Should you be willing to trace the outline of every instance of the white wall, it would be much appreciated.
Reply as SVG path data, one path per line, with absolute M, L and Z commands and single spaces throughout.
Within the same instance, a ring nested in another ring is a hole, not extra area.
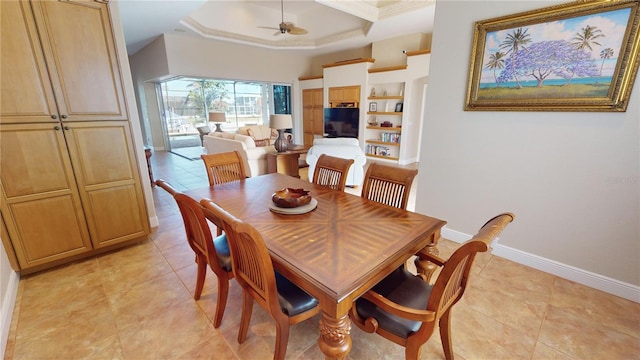
M 625 113 L 594 112 L 463 112 L 474 22 L 551 5 L 560 2 L 532 1 L 463 1 L 441 0 L 437 3 L 423 134 L 416 211 L 447 220 L 447 227 L 461 234 L 472 235 L 490 217 L 504 211 L 515 212 L 516 220 L 506 229 L 494 250 L 501 250 L 503 256 L 513 258 L 640 302 L 640 192 L 640 141 L 639 130 L 640 108 L 640 78 L 636 79 L 628 109 Z
M 12 269 L 6 252 L 0 240 L 0 358 L 4 358 L 11 322 L 13 312 L 19 283 L 19 275 Z

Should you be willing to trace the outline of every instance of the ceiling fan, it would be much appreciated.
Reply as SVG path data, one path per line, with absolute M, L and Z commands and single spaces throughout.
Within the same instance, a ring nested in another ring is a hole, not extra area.
M 300 35 L 304 35 L 308 33 L 306 29 L 299 27 L 295 26 L 292 22 L 284 22 L 284 0 L 281 0 L 281 22 L 278 28 L 258 26 L 260 28 L 278 30 L 278 32 L 274 33 L 274 36 L 282 34 Z

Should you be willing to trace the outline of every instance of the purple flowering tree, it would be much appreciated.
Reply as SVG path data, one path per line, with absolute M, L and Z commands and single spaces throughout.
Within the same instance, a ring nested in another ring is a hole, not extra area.
M 497 82 L 505 82 L 513 78 L 532 78 L 537 80 L 537 87 L 542 87 L 544 80 L 552 75 L 568 80 L 564 85 L 568 85 L 574 77 L 589 77 L 598 75 L 598 69 L 595 61 L 585 49 L 579 49 L 568 42 L 563 40 L 556 40 L 552 41 L 545 41 L 531 44 L 525 51 L 518 51 L 515 55 L 507 59 L 504 69 L 500 74 Z

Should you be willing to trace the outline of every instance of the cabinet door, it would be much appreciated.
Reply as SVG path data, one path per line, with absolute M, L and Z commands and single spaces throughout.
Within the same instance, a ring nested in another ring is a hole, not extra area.
M 59 126 L 48 124 L 30 124 L 26 125 L 1 125 L 0 130 L 0 183 L 2 191 L 1 209 L 20 267 L 24 269 L 89 251 L 91 245 L 84 215 L 62 131 Z
M 328 89 L 328 100 L 330 103 L 334 103 L 342 102 L 343 98 L 343 88 L 341 87 L 333 87 Z
M 324 110 L 323 93 L 323 89 L 316 89 L 313 94 L 313 117 L 314 121 L 313 128 L 313 134 L 322 137 L 324 134 Z
M 323 119 L 323 88 L 318 89 L 307 89 L 303 90 L 303 144 L 309 147 L 313 145 L 313 141 L 316 135 L 322 136 L 324 132 Z
M 343 87 L 343 102 L 350 103 L 359 103 L 360 101 L 360 86 L 351 86 L 347 87 Z
M 110 120 L 127 120 L 120 69 L 114 42 L 107 4 L 93 1 L 32 1 L 32 5 L 37 26 L 50 75 L 51 81 L 58 105 L 59 115 L 65 121 Z
M 89 229 L 94 247 L 98 248 L 144 236 L 149 233 L 149 225 L 146 215 L 146 207 L 141 189 L 137 163 L 135 157 L 133 143 L 128 122 L 103 121 L 105 122 L 82 122 L 66 124 L 68 128 L 65 133 Z
M 31 8 L 28 2 L 8 1 L 0 1 L 0 94 L 0 123 L 16 123 L 57 122 L 57 111 L 53 93 L 47 72 L 45 61 L 40 46 Z

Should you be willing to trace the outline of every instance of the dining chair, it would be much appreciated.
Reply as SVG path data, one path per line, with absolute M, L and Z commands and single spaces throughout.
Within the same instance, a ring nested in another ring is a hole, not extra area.
M 236 218 L 211 201 L 203 199 L 201 205 L 222 221 L 225 233 L 228 237 L 234 275 L 243 290 L 241 322 L 237 340 L 240 344 L 245 341 L 251 317 L 254 300 L 269 313 L 276 323 L 276 341 L 274 355 L 274 359 L 285 359 L 290 327 L 314 316 L 319 312 L 318 301 L 298 287 L 279 273 L 274 270 L 271 258 L 265 243 L 259 232 L 252 226 Z
M 200 155 L 203 161 L 206 169 L 210 186 L 243 179 L 247 177 L 243 159 L 238 151 L 232 151 L 228 152 L 211 154 L 206 154 Z
M 232 152 L 227 152 L 211 154 L 202 154 L 201 157 L 205 166 L 210 186 L 243 179 L 247 177 L 243 159 L 238 151 L 230 151 Z M 217 226 L 216 235 L 220 236 L 223 231 L 221 227 L 216 225 Z
M 322 154 L 317 160 L 313 176 L 312 183 L 320 185 L 335 190 L 344 191 L 346 184 L 346 177 L 348 172 L 354 161 L 353 159 L 348 159 Z
M 434 255 L 420 254 L 426 259 L 441 267 L 440 274 L 433 285 L 428 284 L 420 276 L 411 274 L 403 267 L 398 268 L 355 302 L 349 312 L 352 322 L 362 330 L 371 333 L 375 332 L 388 340 L 405 347 L 405 359 L 419 359 L 422 345 L 430 338 L 437 324 L 439 325 L 441 340 L 446 360 L 453 359 L 453 351 L 451 339 L 451 309 L 462 297 L 466 288 L 474 259 L 477 253 L 487 251 L 492 240 L 515 218 L 512 213 L 503 213 L 488 221 L 473 238 L 463 244 L 446 260 Z
M 419 171 L 416 169 L 405 168 L 372 162 L 367 169 L 363 182 L 361 197 L 387 205 L 407 210 L 406 209 L 412 182 Z
M 217 303 L 214 318 L 214 327 L 218 328 L 220 326 L 226 305 L 229 288 L 229 282 L 233 277 L 230 253 L 227 238 L 225 234 L 213 238 L 208 223 L 204 208 L 194 199 L 178 191 L 170 184 L 162 179 L 158 179 L 155 184 L 165 190 L 173 196 L 178 206 L 183 219 L 188 244 L 194 252 L 197 265 L 197 274 L 194 300 L 200 299 L 203 290 L 208 265 L 218 278 L 218 288 Z M 222 224 L 217 220 L 217 226 L 222 229 Z

